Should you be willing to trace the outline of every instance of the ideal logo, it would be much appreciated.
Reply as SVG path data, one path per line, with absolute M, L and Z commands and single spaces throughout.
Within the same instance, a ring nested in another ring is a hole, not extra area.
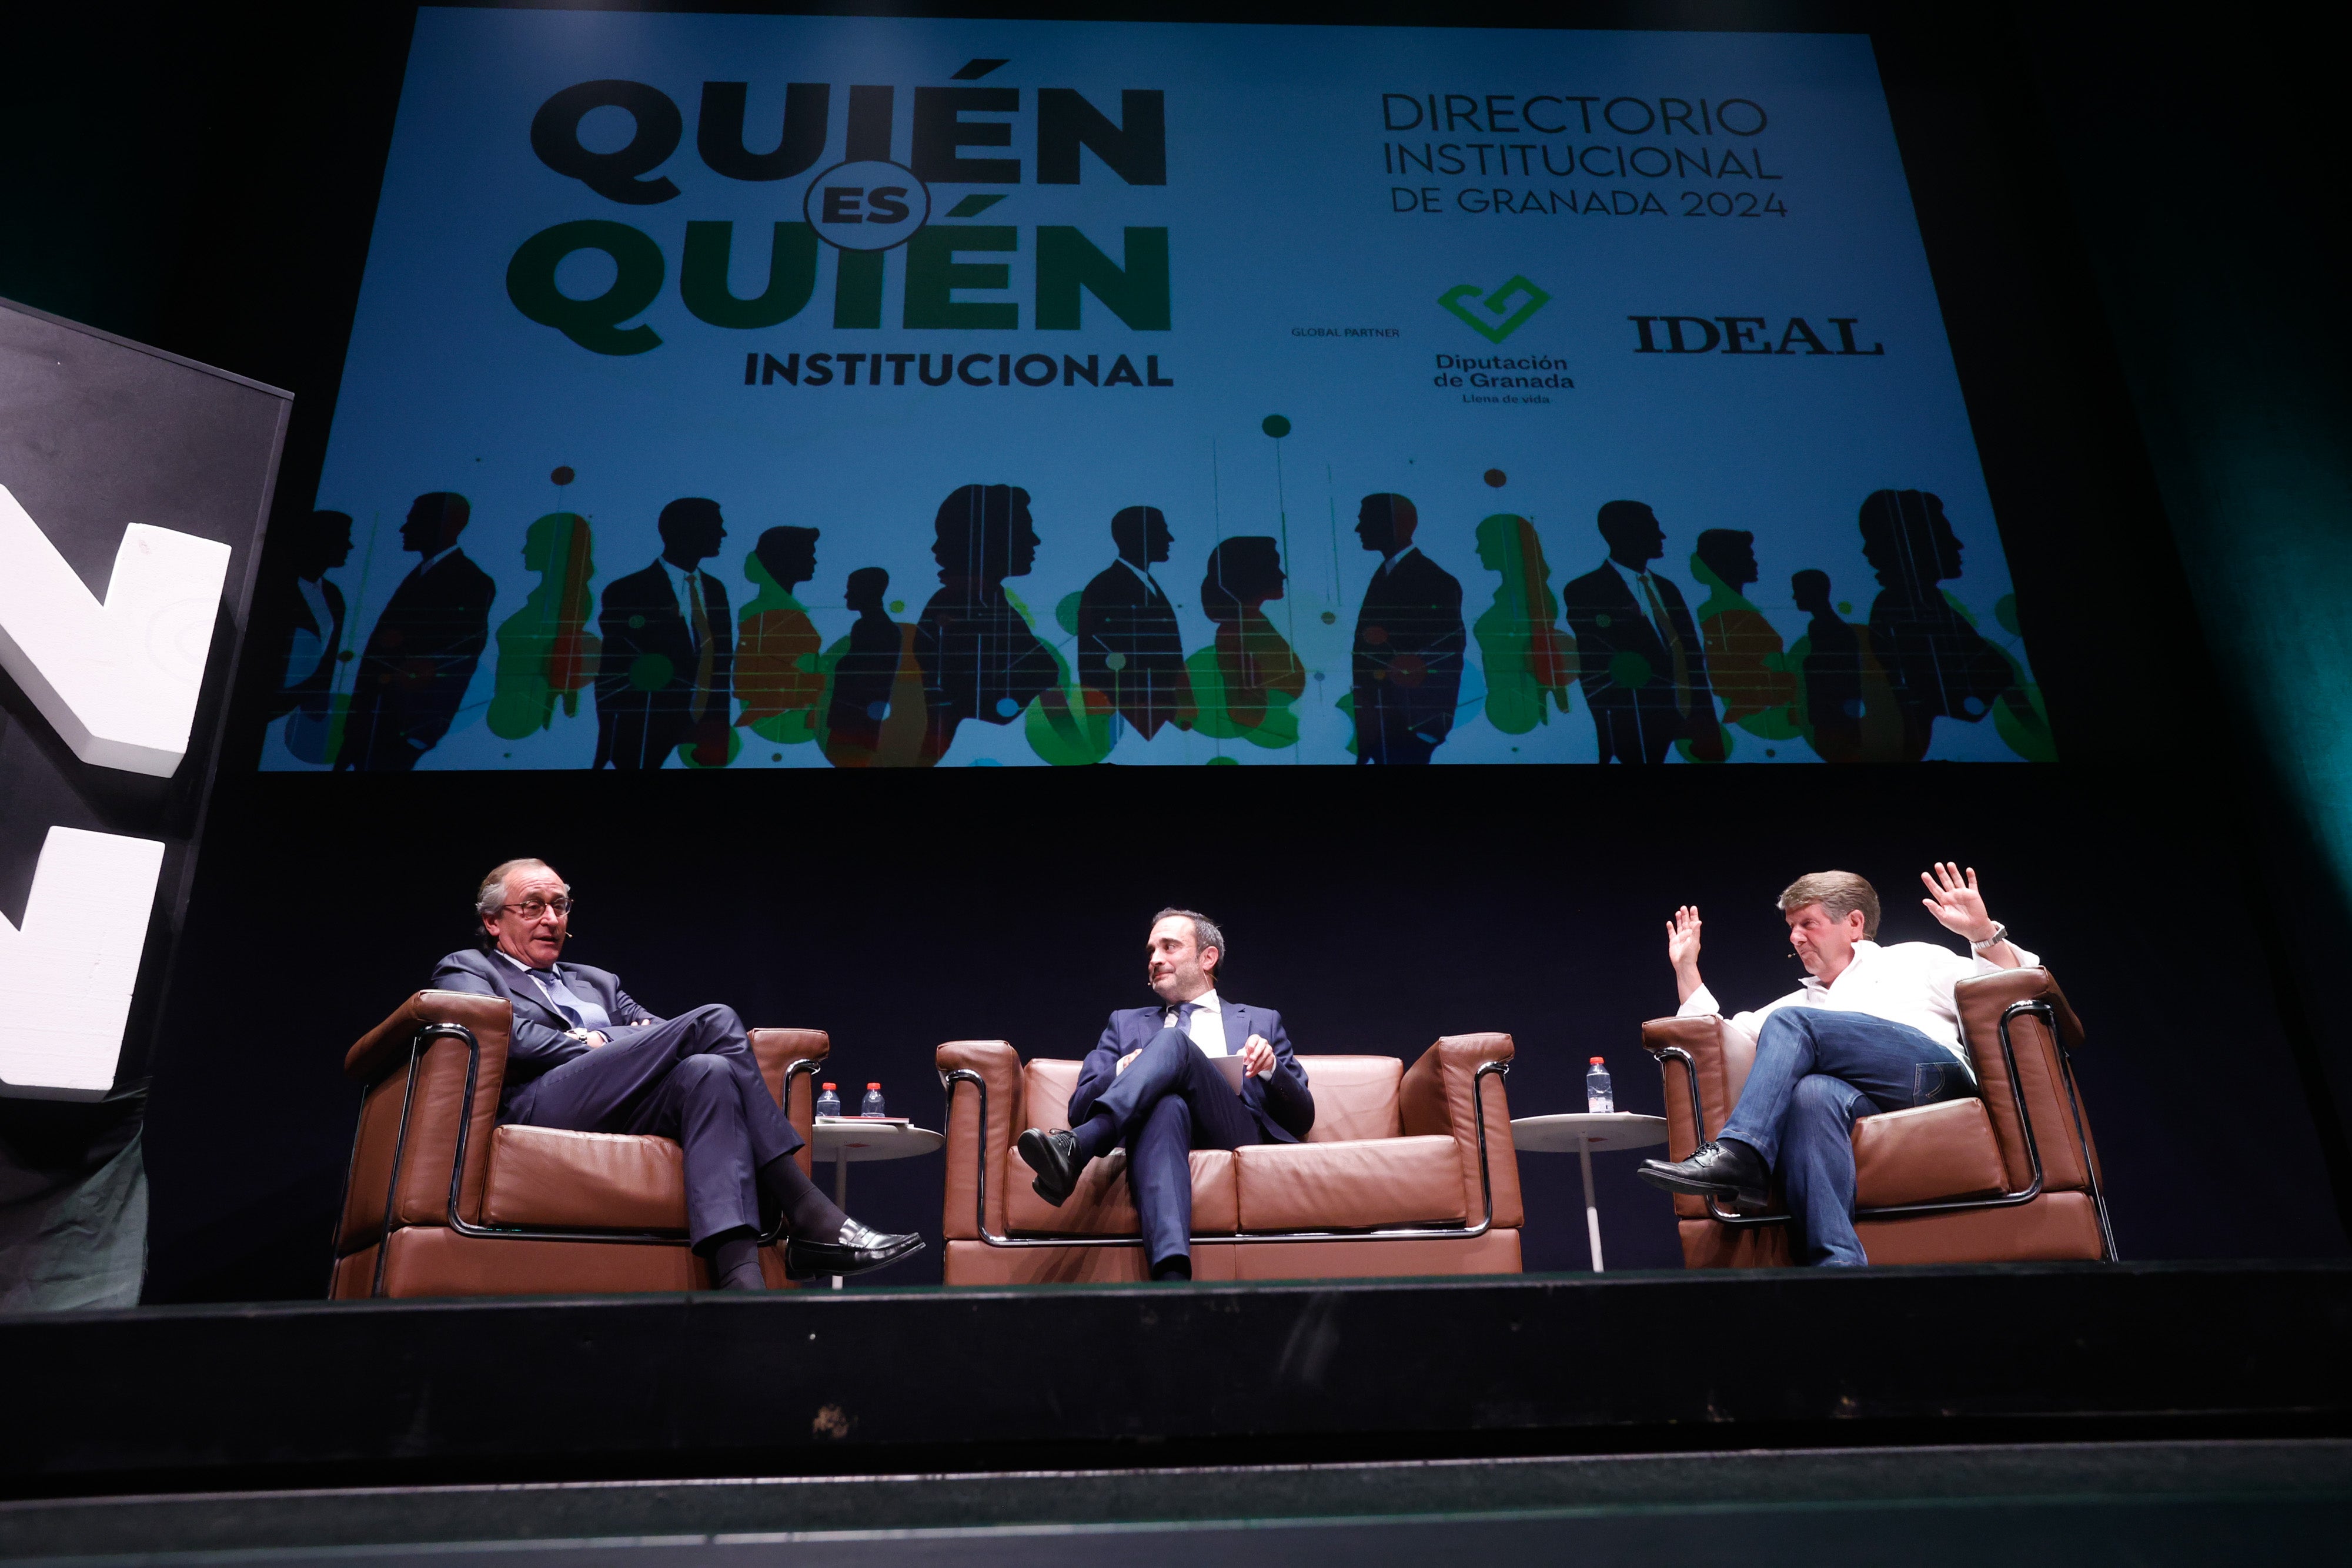
M 1475 286 L 1465 284 L 1449 288 L 1438 299 L 1440 305 L 1490 342 L 1498 345 L 1513 334 L 1553 298 L 1522 275 L 1516 275 L 1490 292 L 1484 292 Z
M 1133 187 L 1167 184 L 1164 92 L 1123 89 L 1117 119 L 1073 89 L 1057 88 L 849 86 L 843 143 L 835 160 L 785 199 L 798 221 L 776 221 L 766 234 L 738 235 L 734 222 L 688 219 L 674 252 L 643 228 L 601 216 L 558 225 L 525 240 L 508 267 L 507 292 L 520 313 L 597 353 L 625 357 L 656 349 L 663 338 L 638 318 L 656 303 L 671 276 L 688 313 L 709 326 L 741 330 L 770 328 L 798 317 L 816 294 L 821 248 L 834 251 L 833 327 L 877 329 L 886 324 L 886 254 L 902 252 L 898 327 L 911 330 L 1011 330 L 1024 326 L 1019 301 L 969 297 L 1010 289 L 1010 257 L 1034 246 L 1030 326 L 1042 330 L 1079 329 L 1087 294 L 1134 331 L 1171 329 L 1169 229 L 1125 225 L 1114 255 L 1073 225 L 969 223 L 1013 193 L 984 190 L 935 202 L 935 186 L 1078 185 L 1086 157 Z M 541 162 L 607 201 L 631 207 L 659 205 L 687 194 L 693 172 L 658 173 L 683 142 L 686 120 L 676 100 L 645 82 L 598 79 L 553 94 L 534 116 L 530 141 Z M 826 83 L 785 86 L 780 120 L 764 135 L 746 126 L 750 83 L 703 82 L 694 146 L 703 170 L 718 180 L 763 183 L 801 178 L 825 160 L 835 90 Z M 614 262 L 614 279 L 601 296 L 575 299 L 556 287 L 557 268 L 579 251 L 602 251 Z M 635 124 L 625 146 L 597 152 L 581 139 L 584 117 L 617 108 Z M 752 297 L 737 296 L 730 278 L 739 238 L 767 259 L 765 287 Z M 976 58 L 953 75 L 956 82 L 978 81 L 1009 62 Z M 896 146 L 900 92 L 911 93 L 908 146 Z

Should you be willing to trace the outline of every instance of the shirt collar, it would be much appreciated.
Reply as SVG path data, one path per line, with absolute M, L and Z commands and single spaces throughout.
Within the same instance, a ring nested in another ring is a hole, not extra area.
M 1192 999 L 1192 1005 L 1197 1012 L 1204 1012 L 1222 1015 L 1222 1009 L 1217 993 L 1213 988 Z M 1164 1006 L 1171 1011 L 1185 1004 L 1169 1003 Z
M 495 955 L 526 974 L 538 975 L 543 974 L 552 976 L 556 974 L 555 967 L 551 964 L 548 969 L 543 971 L 534 969 L 502 948 L 494 946 L 491 950 Z
M 1407 556 L 1416 552 L 1418 547 L 1409 544 L 1391 557 L 1385 559 L 1380 571 L 1384 574 L 1404 560 Z
M 1645 569 L 1637 570 L 1620 562 L 1612 555 L 1604 558 L 1604 563 L 1614 570 L 1627 583 L 1630 587 L 1638 586 L 1642 580 L 1649 578 L 1652 574 Z
M 459 547 L 454 543 L 441 550 L 422 559 L 412 574 L 420 576 L 425 573 L 451 555 L 457 552 Z
M 1122 556 L 1118 558 L 1119 564 L 1125 567 L 1149 587 L 1157 590 L 1158 586 L 1148 567 L 1139 567 Z
M 1861 966 L 1873 959 L 1882 949 L 1874 940 L 1863 939 L 1853 943 L 1853 956 L 1837 978 L 1841 981 Z M 1835 982 L 1823 982 L 1817 977 L 1809 973 L 1802 977 L 1801 988 L 1810 993 L 1830 989 Z

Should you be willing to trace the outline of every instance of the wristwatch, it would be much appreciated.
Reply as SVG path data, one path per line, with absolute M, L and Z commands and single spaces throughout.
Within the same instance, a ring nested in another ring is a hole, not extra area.
M 2008 935 L 2005 924 L 1996 922 L 1994 930 L 1987 938 L 1970 943 L 1972 951 L 1980 952 L 1990 946 L 2003 942 Z

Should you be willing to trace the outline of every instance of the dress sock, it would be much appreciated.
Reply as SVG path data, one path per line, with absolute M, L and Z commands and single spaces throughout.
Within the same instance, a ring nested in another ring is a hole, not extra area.
M 1118 1145 L 1118 1136 L 1116 1122 L 1108 1111 L 1097 1111 L 1084 1125 L 1072 1130 L 1078 1152 L 1087 1160 L 1101 1157 Z
M 770 1162 L 758 1172 L 761 1187 L 782 1210 L 788 1234 L 806 1241 L 835 1242 L 849 1219 L 801 1170 L 793 1157 L 787 1154 Z
M 758 1259 L 756 1236 L 750 1229 L 740 1228 L 717 1239 L 710 1249 L 709 1262 L 714 1281 L 718 1289 L 760 1291 L 766 1289 Z

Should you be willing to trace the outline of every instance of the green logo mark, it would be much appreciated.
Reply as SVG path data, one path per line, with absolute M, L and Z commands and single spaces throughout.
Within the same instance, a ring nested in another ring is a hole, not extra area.
M 1481 298 L 1482 291 L 1474 286 L 1458 285 L 1445 291 L 1437 302 L 1492 343 L 1499 345 L 1553 298 L 1523 276 L 1516 276 Z M 1512 300 L 1523 297 L 1525 301 L 1513 309 Z

